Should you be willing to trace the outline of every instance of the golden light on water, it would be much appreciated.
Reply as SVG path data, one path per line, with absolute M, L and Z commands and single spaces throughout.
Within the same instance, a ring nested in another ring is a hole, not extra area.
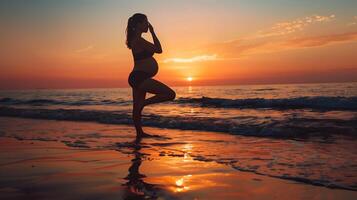
M 184 182 L 185 180 L 183 179 L 188 179 L 193 176 L 189 174 L 190 175 L 185 175 L 185 176 L 177 180 L 176 180 L 175 184 L 176 182 L 176 186 L 175 191 L 177 192 L 181 192 L 189 190 L 191 188 L 188 186 L 184 186 Z
M 183 178 L 180 179 L 176 181 L 176 185 L 180 187 L 182 186 L 184 181 L 183 182 Z
M 188 93 L 192 93 L 193 91 L 193 90 L 192 86 L 188 86 Z
M 191 150 L 192 152 L 193 145 L 188 143 L 189 144 L 186 144 L 184 145 L 182 150 L 186 153 L 184 153 L 183 162 L 187 162 L 192 161 L 192 157 L 190 156 Z

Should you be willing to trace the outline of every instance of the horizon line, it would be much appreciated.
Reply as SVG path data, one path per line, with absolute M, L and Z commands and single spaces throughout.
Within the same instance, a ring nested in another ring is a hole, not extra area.
M 316 81 L 317 82 L 296 82 L 276 83 L 245 83 L 225 84 L 208 84 L 188 85 L 180 85 L 170 86 L 173 87 L 194 87 L 215 86 L 228 86 L 249 85 L 293 85 L 314 84 L 328 84 L 349 83 L 357 83 L 357 79 L 356 81 L 339 81 L 323 82 L 325 81 L 320 82 Z M 22 88 L 4 89 L 0 88 L 0 92 L 3 91 L 9 91 L 28 90 L 72 90 L 93 89 L 113 89 L 118 88 L 122 89 L 126 88 L 130 89 L 130 86 L 120 86 L 114 87 L 97 87 L 96 88 L 90 87 L 66 88 Z

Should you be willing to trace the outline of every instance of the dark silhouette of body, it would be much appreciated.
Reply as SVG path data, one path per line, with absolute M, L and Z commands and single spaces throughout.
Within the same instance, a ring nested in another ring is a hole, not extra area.
M 131 48 L 134 59 L 134 67 L 128 78 L 129 83 L 132 88 L 133 102 L 133 109 L 132 116 L 136 131 L 138 137 L 151 137 L 152 135 L 145 133 L 142 128 L 141 119 L 142 111 L 144 107 L 150 104 L 158 103 L 175 99 L 176 93 L 171 88 L 159 81 L 151 78 L 156 75 L 158 71 L 158 64 L 152 56 L 155 53 L 162 53 L 161 45 L 156 35 L 152 26 L 148 21 L 146 15 L 137 13 L 128 19 L 128 25 L 126 30 L 127 38 L 126 44 L 130 50 Z M 141 34 L 148 31 L 149 30 L 152 36 L 154 44 L 142 38 Z M 147 91 L 148 92 L 156 95 L 146 99 L 145 99 Z
M 139 170 L 142 160 L 143 155 L 140 151 L 141 149 L 140 138 L 137 138 L 133 143 L 132 149 L 133 148 L 132 154 L 134 155 L 134 158 L 131 160 L 132 164 L 128 169 L 129 173 L 124 179 L 128 180 L 124 185 L 127 187 L 124 191 L 124 199 L 127 200 L 134 200 L 154 199 L 158 199 L 158 192 L 162 189 L 159 189 L 156 185 L 148 183 L 143 180 L 143 178 L 147 177 L 145 175 L 140 173 Z
M 142 152 L 143 148 L 141 143 L 142 137 L 137 137 L 132 143 L 127 143 L 129 144 L 128 149 L 130 149 L 129 154 L 133 154 L 133 158 L 131 161 L 131 165 L 128 170 L 128 175 L 123 179 L 128 180 L 122 185 L 126 187 L 125 188 L 123 195 L 121 199 L 128 200 L 149 200 L 166 199 L 170 199 L 174 200 L 179 199 L 175 196 L 175 192 L 174 194 L 163 185 L 149 183 L 144 179 L 148 177 L 140 172 L 140 166 L 146 159 L 150 154 Z

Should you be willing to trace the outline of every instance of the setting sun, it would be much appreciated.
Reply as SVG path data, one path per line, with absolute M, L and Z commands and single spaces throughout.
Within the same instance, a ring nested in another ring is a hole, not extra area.
M 190 82 L 194 79 L 191 77 L 187 77 L 186 80 Z

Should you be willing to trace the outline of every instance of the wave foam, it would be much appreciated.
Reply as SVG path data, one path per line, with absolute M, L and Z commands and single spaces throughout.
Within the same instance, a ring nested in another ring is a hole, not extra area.
M 179 98 L 172 102 L 167 102 L 173 104 L 195 104 L 199 106 L 206 107 L 229 108 L 256 108 L 285 109 L 306 109 L 329 110 L 357 110 L 357 97 L 339 97 L 341 96 L 333 97 L 326 96 L 306 97 L 272 99 L 258 98 L 236 99 L 212 98 L 204 96 L 200 98 Z M 32 105 L 36 106 L 51 105 L 73 105 L 77 106 L 88 105 L 127 105 L 131 103 L 131 100 L 120 100 L 122 99 L 114 100 L 107 99 L 101 100 L 90 99 L 78 100 L 68 100 L 64 101 L 48 99 L 29 99 L 29 100 L 9 98 L 0 98 L 0 105 Z
M 259 119 L 255 116 L 247 117 L 238 117 L 225 119 L 217 118 L 170 116 L 164 117 L 157 115 L 144 115 L 143 125 L 164 128 L 169 128 L 187 130 L 196 130 L 222 132 L 232 134 L 254 136 L 285 137 L 289 138 L 294 137 L 305 137 L 311 135 L 345 134 L 352 135 L 357 135 L 357 117 L 350 120 L 332 119 L 290 118 L 279 120 L 269 118 Z M 131 115 L 123 112 L 71 109 L 32 109 L 22 108 L 0 107 L 0 116 L 18 117 L 44 119 L 80 121 L 92 121 L 101 123 L 116 124 L 132 124 L 132 120 Z
M 17 99 L 5 97 L 0 99 L 0 105 L 30 105 L 34 106 L 55 105 L 70 105 L 74 106 L 93 105 L 118 105 L 127 104 L 131 102 L 132 101 L 116 100 L 101 100 L 99 101 L 91 99 L 87 99 L 74 101 L 67 100 L 69 101 L 63 101 L 47 99 L 31 99 L 27 100 L 21 99 Z
M 235 108 L 262 108 L 285 109 L 298 109 L 307 108 L 312 109 L 335 110 L 357 110 L 357 97 L 329 97 L 325 96 L 309 97 L 283 98 L 277 99 L 251 98 L 245 99 L 232 99 L 216 98 L 204 97 L 200 98 L 181 98 L 177 100 L 180 103 L 189 103 L 198 104 L 205 107 Z

